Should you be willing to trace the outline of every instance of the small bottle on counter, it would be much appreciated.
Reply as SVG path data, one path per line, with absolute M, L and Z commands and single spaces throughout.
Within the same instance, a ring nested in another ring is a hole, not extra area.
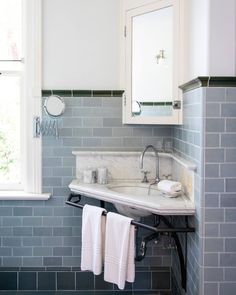
M 92 183 L 96 183 L 97 178 L 97 174 L 96 169 L 94 169 L 89 167 L 83 171 L 83 182 L 88 184 Z
M 106 167 L 99 167 L 97 170 L 97 181 L 98 183 L 103 185 L 108 183 L 108 171 Z

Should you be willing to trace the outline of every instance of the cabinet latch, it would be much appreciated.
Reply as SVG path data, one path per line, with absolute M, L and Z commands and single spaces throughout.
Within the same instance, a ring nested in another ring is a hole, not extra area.
M 173 105 L 172 103 L 173 109 L 181 109 L 181 101 L 180 100 L 177 100 L 173 101 Z

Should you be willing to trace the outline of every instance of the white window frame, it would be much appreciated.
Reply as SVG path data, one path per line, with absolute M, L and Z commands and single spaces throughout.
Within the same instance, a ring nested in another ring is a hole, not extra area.
M 22 164 L 23 170 L 22 177 L 23 189 L 18 191 L 0 191 L 0 199 L 9 199 L 44 200 L 49 199 L 50 194 L 42 194 L 42 141 L 41 137 L 37 138 L 33 138 L 33 118 L 36 116 L 42 117 L 41 105 L 42 99 L 41 94 L 42 76 L 41 78 L 42 68 L 41 64 L 42 60 L 42 0 L 23 0 L 23 65 L 24 69 L 23 80 L 23 91 L 21 108 L 21 130 L 22 142 L 21 147 L 22 153 Z

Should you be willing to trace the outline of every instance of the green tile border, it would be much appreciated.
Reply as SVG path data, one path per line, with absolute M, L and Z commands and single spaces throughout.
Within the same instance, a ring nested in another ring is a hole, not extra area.
M 75 97 L 91 97 L 92 95 L 92 91 L 90 90 L 72 90 L 72 96 Z
M 53 95 L 57 95 L 67 97 L 71 97 L 72 95 L 72 90 L 52 90 Z
M 122 97 L 124 90 L 42 90 L 42 96 L 45 97 L 52 95 L 57 95 L 67 97 Z
M 172 106 L 173 102 L 140 102 L 140 105 L 143 106 Z
M 115 97 L 122 97 L 122 96 L 124 92 L 124 90 L 112 90 L 112 96 Z
M 200 76 L 184 84 L 179 86 L 179 87 L 184 93 L 191 90 L 201 87 L 236 87 L 236 77 L 234 76 Z
M 100 90 L 93 90 L 92 92 L 92 96 L 95 97 L 111 97 L 112 95 L 112 91 Z
M 52 95 L 52 90 L 42 90 L 42 96 L 45 97 Z

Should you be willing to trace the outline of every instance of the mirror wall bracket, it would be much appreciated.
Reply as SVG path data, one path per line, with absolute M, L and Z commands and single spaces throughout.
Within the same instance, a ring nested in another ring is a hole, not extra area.
M 33 137 L 36 138 L 40 138 L 41 135 L 48 136 L 53 136 L 57 138 L 59 137 L 58 123 L 57 120 L 53 119 L 42 121 L 41 121 L 39 116 L 35 116 L 33 119 Z

